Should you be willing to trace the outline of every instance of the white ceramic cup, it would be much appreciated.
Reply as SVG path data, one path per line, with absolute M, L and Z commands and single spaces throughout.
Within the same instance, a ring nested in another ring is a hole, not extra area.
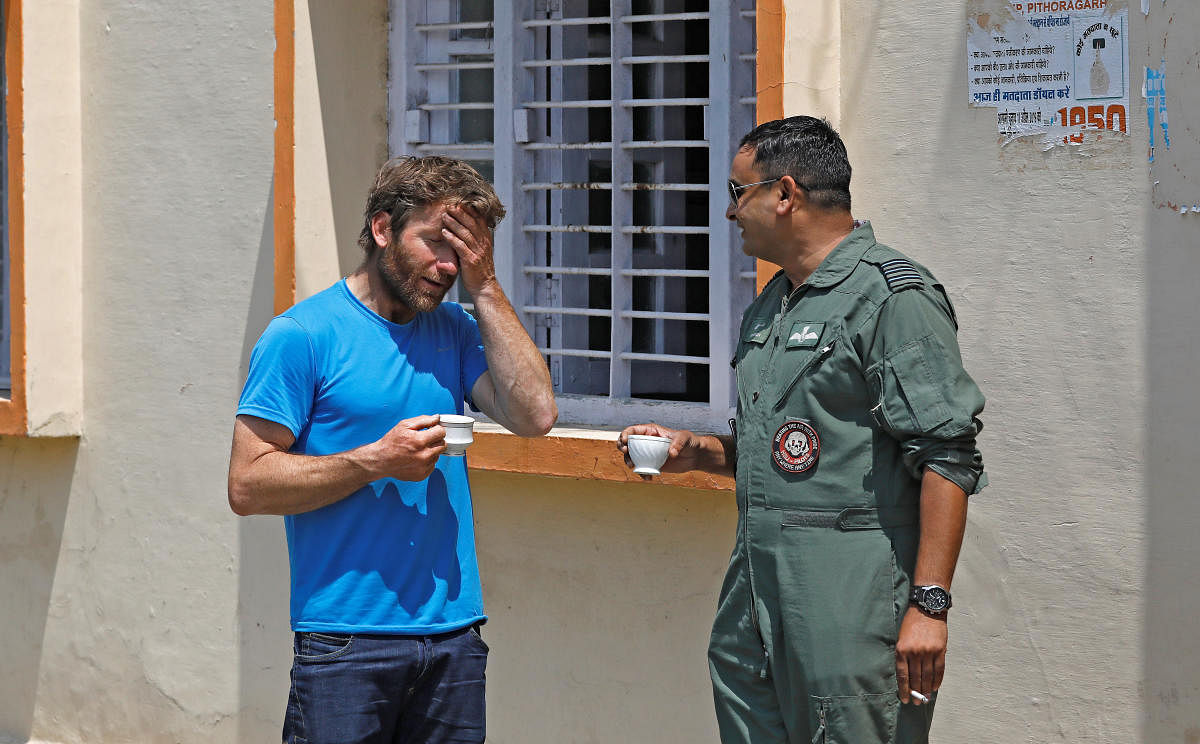
M 473 426 L 476 420 L 469 416 L 454 414 L 440 414 L 440 422 L 446 431 L 445 443 L 446 449 L 443 454 L 450 456 L 464 456 L 467 448 L 473 441 Z
M 666 462 L 671 439 L 666 437 L 647 435 L 636 435 L 630 434 L 627 439 L 629 455 L 635 466 L 633 472 L 637 474 L 650 475 L 659 475 L 661 466 Z

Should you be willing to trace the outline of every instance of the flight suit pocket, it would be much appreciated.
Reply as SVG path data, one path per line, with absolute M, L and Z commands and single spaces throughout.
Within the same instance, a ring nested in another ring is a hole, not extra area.
M 748 400 L 751 390 L 758 385 L 757 371 L 753 369 L 755 360 L 752 358 L 748 368 L 746 358 L 753 355 L 757 356 L 762 350 L 772 331 L 771 324 L 765 320 L 752 325 L 743 332 L 737 351 L 731 363 L 734 371 L 737 390 L 741 406 L 746 406 L 753 401 Z
M 809 347 L 789 345 L 784 352 L 781 365 L 781 378 L 782 385 L 774 407 L 776 411 L 782 409 L 788 398 L 804 377 L 813 373 L 828 358 L 832 356 L 840 342 L 840 325 L 830 324 L 826 330 L 824 324 L 815 324 L 824 330 L 818 342 Z M 803 330 L 811 333 L 807 324 Z
M 763 323 L 752 326 L 743 337 L 744 342 L 762 346 L 770 335 L 771 330 L 771 326 L 769 322 L 764 321 Z
M 929 434 L 950 420 L 952 416 L 941 389 L 940 381 L 935 378 L 931 359 L 936 357 L 936 349 L 929 348 L 936 342 L 930 335 L 904 346 L 866 372 L 875 404 L 871 410 L 871 415 L 880 427 L 897 434 Z
M 811 697 L 809 706 L 816 714 L 814 744 L 860 744 L 864 742 L 891 742 L 896 727 L 899 708 L 899 700 L 895 692 L 863 694 L 852 696 Z

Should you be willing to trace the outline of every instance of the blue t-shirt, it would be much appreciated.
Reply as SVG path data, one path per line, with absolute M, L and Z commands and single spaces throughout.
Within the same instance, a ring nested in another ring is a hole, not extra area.
M 390 322 L 360 303 L 343 280 L 275 317 L 255 346 L 237 413 L 259 417 L 287 426 L 297 438 L 290 452 L 317 456 L 343 452 L 378 439 L 403 419 L 429 414 L 463 412 L 463 401 L 487 366 L 477 323 L 460 305 L 447 302 L 403 325 Z M 340 501 L 309 512 L 285 517 L 291 572 L 291 622 L 293 630 L 352 633 L 423 634 L 450 631 L 484 619 L 474 537 L 472 506 L 464 457 L 441 456 L 431 477 L 417 483 L 387 478 L 373 482 Z

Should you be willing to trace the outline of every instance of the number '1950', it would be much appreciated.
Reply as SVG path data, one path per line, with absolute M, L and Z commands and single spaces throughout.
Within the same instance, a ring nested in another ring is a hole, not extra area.
M 1107 106 L 1099 105 L 1065 107 L 1057 111 L 1061 124 L 1070 127 L 1084 126 L 1086 129 L 1119 131 L 1123 133 L 1127 133 L 1127 122 L 1126 107 L 1122 104 L 1111 104 Z M 1078 143 L 1083 141 L 1083 133 L 1064 137 L 1064 142 L 1069 141 Z

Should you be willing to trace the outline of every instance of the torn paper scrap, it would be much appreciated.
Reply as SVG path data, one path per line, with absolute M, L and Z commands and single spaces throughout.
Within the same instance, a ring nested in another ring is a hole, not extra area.
M 1150 163 L 1154 163 L 1155 159 L 1156 137 L 1156 123 L 1162 127 L 1162 140 L 1164 148 L 1169 150 L 1170 144 L 1166 97 L 1166 64 L 1163 58 L 1157 71 L 1146 67 L 1142 93 L 1147 102 L 1147 112 L 1149 135 L 1149 143 L 1148 158 Z

